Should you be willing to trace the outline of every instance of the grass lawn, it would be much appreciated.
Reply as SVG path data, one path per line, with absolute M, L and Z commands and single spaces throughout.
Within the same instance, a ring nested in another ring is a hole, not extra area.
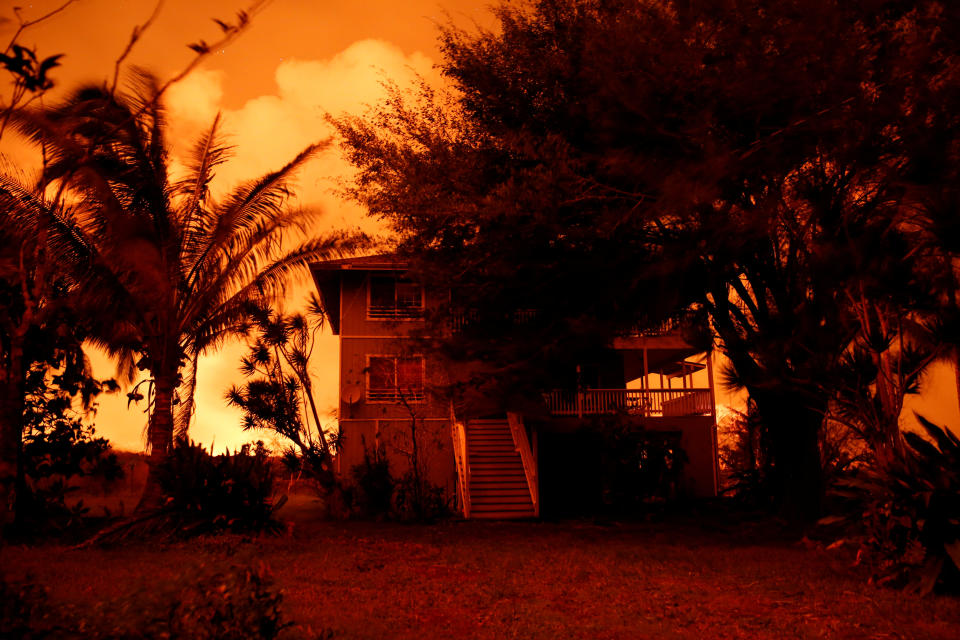
M 51 602 L 86 607 L 105 601 L 120 602 L 141 590 L 174 581 L 185 567 L 202 564 L 212 568 L 238 562 L 267 562 L 284 593 L 284 616 L 298 624 L 287 632 L 289 637 L 380 638 L 454 637 L 459 638 L 946 638 L 960 638 L 960 599 L 938 596 L 923 599 L 866 584 L 845 553 L 812 549 L 773 533 L 770 525 L 707 526 L 692 519 L 668 522 L 600 525 L 589 522 L 492 523 L 452 521 L 430 526 L 311 520 L 308 510 L 292 505 L 286 514 L 296 520 L 287 536 L 249 540 L 231 536 L 205 538 L 189 543 L 78 550 L 54 545 L 4 548 L 0 561 L 7 576 L 30 576 L 49 589 Z

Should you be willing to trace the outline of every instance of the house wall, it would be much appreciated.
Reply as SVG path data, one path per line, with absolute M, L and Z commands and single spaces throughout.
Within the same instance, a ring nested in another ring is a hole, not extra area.
M 363 462 L 364 454 L 381 444 L 394 474 L 401 475 L 409 469 L 412 444 L 411 426 L 415 426 L 421 463 L 430 482 L 454 495 L 456 473 L 450 435 L 450 407 L 447 401 L 431 393 L 431 381 L 437 385 L 446 378 L 442 367 L 425 353 L 425 397 L 421 403 L 366 402 L 369 356 L 419 355 L 413 335 L 423 332 L 425 324 L 422 320 L 377 320 L 366 317 L 370 276 L 390 276 L 388 271 L 344 271 L 340 273 L 340 399 L 339 412 L 342 443 L 338 464 L 342 475 L 349 480 L 355 466 Z M 642 425 L 647 428 L 680 431 L 682 447 L 689 458 L 683 472 L 683 492 L 693 496 L 716 496 L 716 440 L 714 419 L 705 417 L 646 418 Z M 671 337 L 654 337 L 614 341 L 617 352 L 636 354 L 638 349 L 646 348 L 651 362 L 683 357 L 689 349 Z M 620 388 L 628 377 L 626 356 L 616 356 L 614 369 L 596 362 L 596 385 Z M 540 422 L 540 429 L 562 431 L 580 426 L 579 421 L 568 419 L 545 419 Z M 427 309 L 447 303 L 447 297 L 427 291 L 424 302 Z M 635 367 L 642 371 L 642 359 Z
M 342 277 L 340 331 L 340 389 L 339 420 L 342 438 L 339 460 L 341 475 L 351 479 L 353 468 L 363 462 L 365 453 L 371 452 L 375 446 L 381 445 L 395 477 L 409 471 L 415 429 L 419 459 L 430 483 L 454 495 L 456 474 L 450 435 L 449 404 L 435 393 L 436 382 L 443 379 L 443 373 L 436 361 L 419 352 L 410 334 L 423 331 L 423 320 L 384 321 L 367 319 L 369 272 L 343 272 Z M 397 402 L 366 402 L 369 356 L 387 356 L 391 355 L 424 355 L 425 396 L 422 401 Z M 443 302 L 438 296 L 427 293 L 424 300 L 426 308 Z M 372 275 L 390 275 L 388 271 Z
M 353 468 L 363 463 L 365 454 L 371 455 L 375 447 L 380 446 L 387 459 L 391 473 L 396 477 L 400 477 L 411 469 L 414 434 L 417 442 L 417 451 L 421 470 L 430 484 L 444 490 L 451 500 L 456 494 L 456 470 L 451 438 L 449 421 L 434 419 L 418 419 L 415 424 L 409 419 L 367 419 L 341 421 L 342 438 L 339 456 L 340 474 L 348 480 L 353 480 Z

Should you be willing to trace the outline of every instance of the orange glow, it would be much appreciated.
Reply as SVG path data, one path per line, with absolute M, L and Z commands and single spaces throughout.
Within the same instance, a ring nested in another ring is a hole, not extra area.
M 172 146 L 175 156 L 186 151 L 196 135 L 220 112 L 236 155 L 218 171 L 216 186 L 223 188 L 281 166 L 309 143 L 328 138 L 332 132 L 324 121 L 324 114 L 359 113 L 383 96 L 382 82 L 387 78 L 405 86 L 419 73 L 435 84 L 441 80 L 432 67 L 438 59 L 435 25 L 446 22 L 448 16 L 460 24 L 491 23 L 485 0 L 443 0 L 412 0 L 408 2 L 317 3 L 300 0 L 274 0 L 254 16 L 250 28 L 228 47 L 214 54 L 166 95 Z M 19 44 L 35 48 L 41 58 L 63 52 L 62 65 L 52 73 L 57 84 L 45 100 L 55 101 L 82 82 L 108 82 L 134 27 L 144 23 L 156 6 L 153 1 L 84 0 L 22 33 Z M 250 5 L 244 0 L 211 0 L 199 4 L 186 0 L 165 1 L 158 16 L 134 48 L 124 64 L 147 67 L 163 77 L 174 77 L 194 56 L 186 45 L 201 40 L 213 43 L 220 35 L 213 18 L 231 21 L 237 11 Z M 236 368 L 245 347 L 235 342 L 201 361 L 197 394 L 197 412 L 190 436 L 221 451 L 268 435 L 241 432 L 239 411 L 225 406 L 223 391 L 242 378 Z M 377 228 L 354 204 L 338 199 L 332 192 L 337 179 L 348 175 L 349 168 L 333 147 L 304 170 L 299 180 L 299 205 L 323 209 L 327 226 Z M 101 396 L 96 421 L 98 431 L 120 449 L 142 450 L 146 415 L 122 394 Z M 327 410 L 328 427 L 336 422 L 328 413 L 337 405 L 337 340 L 328 334 L 321 338 L 314 356 L 313 377 L 321 408 Z M 20 168 L 38 165 L 37 151 L 19 144 L 14 135 L 5 135 L 0 152 Z M 23 6 L 21 16 L 29 21 L 64 3 L 60 0 L 48 0 Z M 90 353 L 97 375 L 112 376 L 112 366 L 102 354 Z M 293 289 L 286 304 L 292 308 L 300 304 L 311 285 L 306 283 Z M 15 21 L 0 22 L 0 38 L 6 43 L 13 34 Z M 13 18 L 12 7 L 0 9 L 0 18 Z

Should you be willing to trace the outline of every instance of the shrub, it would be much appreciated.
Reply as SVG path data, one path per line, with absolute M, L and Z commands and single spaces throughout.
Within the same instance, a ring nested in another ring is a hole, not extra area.
M 265 566 L 235 566 L 224 572 L 204 573 L 181 580 L 176 591 L 159 604 L 151 622 L 155 638 L 189 638 L 199 640 L 238 640 L 273 639 L 291 623 L 284 622 L 281 610 L 282 594 L 273 588 L 273 579 Z
M 47 600 L 45 590 L 30 582 L 9 582 L 0 578 L 0 638 L 38 639 L 42 638 L 77 639 L 139 638 L 146 639 L 248 640 L 273 639 L 293 623 L 284 620 L 281 609 L 282 593 L 275 588 L 270 571 L 263 565 L 253 566 L 234 564 L 221 571 L 213 571 L 202 565 L 184 572 L 175 583 L 155 585 L 117 601 L 101 603 L 90 609 L 55 608 Z
M 450 514 L 450 506 L 442 489 L 427 482 L 421 475 L 412 472 L 408 472 L 396 481 L 392 503 L 394 516 L 402 521 L 425 522 L 430 522 Z
M 354 506 L 361 515 L 369 517 L 385 517 L 390 514 L 395 484 L 382 444 L 378 443 L 370 450 L 365 447 L 363 462 L 353 467 L 351 471 L 355 485 L 354 492 Z
M 273 516 L 286 499 L 274 500 L 275 471 L 266 449 L 259 447 L 251 451 L 248 444 L 233 453 L 211 455 L 199 444 L 180 442 L 175 447 L 160 475 L 160 483 L 166 497 L 164 510 L 179 534 L 193 535 L 222 530 L 238 532 L 260 531 L 277 532 L 282 526 Z
M 584 430 L 584 438 L 593 433 L 599 447 L 599 465 L 602 500 L 605 509 L 615 511 L 633 511 L 645 504 L 666 502 L 676 497 L 686 456 L 679 444 L 679 433 L 648 430 L 633 424 L 619 416 L 603 416 L 592 421 Z
M 71 506 L 67 506 L 67 496 L 76 489 L 72 483 L 77 478 L 95 476 L 112 483 L 124 475 L 115 454 L 110 452 L 107 439 L 95 437 L 93 426 L 84 425 L 80 420 L 60 412 L 32 422 L 23 439 L 24 472 L 26 481 L 18 501 L 18 528 L 20 533 L 32 536 L 51 533 L 62 533 L 83 523 L 88 511 L 81 501 Z
M 47 630 L 50 626 L 50 610 L 46 603 L 46 591 L 30 581 L 9 581 L 0 574 L 0 638 L 20 638 L 25 640 L 46 637 L 50 634 Z
M 754 506 L 769 506 L 773 504 L 773 488 L 770 480 L 771 472 L 769 449 L 769 432 L 761 420 L 752 400 L 745 412 L 733 411 L 718 423 L 719 459 L 725 494 L 735 496 L 738 500 Z
M 825 518 L 820 521 L 822 525 L 841 524 L 849 533 L 849 539 L 860 545 L 859 559 L 869 565 L 878 583 L 904 586 L 921 593 L 928 593 L 938 586 L 957 587 L 960 566 L 960 440 L 949 430 L 918 416 L 920 423 L 932 442 L 914 433 L 904 433 L 906 448 L 902 456 L 885 462 L 875 462 L 842 481 L 836 494 L 848 501 L 846 513 Z

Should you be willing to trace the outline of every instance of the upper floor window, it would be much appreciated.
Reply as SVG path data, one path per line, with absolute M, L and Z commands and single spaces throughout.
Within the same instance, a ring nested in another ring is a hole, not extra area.
M 422 317 L 424 308 L 423 290 L 420 284 L 411 281 L 390 277 L 372 276 L 370 280 L 367 313 L 368 319 L 413 319 Z
M 424 398 L 424 382 L 425 362 L 423 356 L 376 356 L 372 355 L 368 357 L 366 402 L 406 402 L 411 403 L 422 402 Z

